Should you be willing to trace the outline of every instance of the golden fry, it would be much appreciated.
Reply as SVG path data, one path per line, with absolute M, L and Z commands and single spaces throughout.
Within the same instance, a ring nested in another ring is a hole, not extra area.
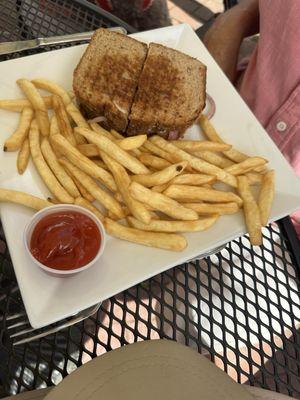
M 268 222 L 273 201 L 275 189 L 275 172 L 276 171 L 272 170 L 266 173 L 263 177 L 261 188 L 258 201 L 258 205 L 260 213 L 260 217 L 262 226 L 266 226 Z
M 121 218 L 123 217 L 122 209 L 119 203 L 108 193 L 97 185 L 95 181 L 91 177 L 71 163 L 65 159 L 60 159 L 60 161 L 65 168 L 73 175 L 77 178 L 77 179 L 93 197 L 94 197 L 108 210 L 109 210 L 118 217 Z
M 104 136 L 97 135 L 94 131 L 82 128 L 75 128 L 74 131 L 84 136 L 89 142 L 97 145 L 99 149 L 103 151 L 133 173 L 136 174 L 146 174 L 150 172 L 140 161 L 133 156 L 122 149 L 116 144 L 108 138 Z
M 115 130 L 111 130 L 111 132 L 110 132 L 106 130 L 97 123 L 90 123 L 90 125 L 93 131 L 100 134 L 101 135 L 106 137 L 115 143 L 122 147 L 122 142 L 124 138 L 123 136 L 116 131 Z M 135 148 L 130 150 L 130 153 L 136 157 L 138 157 L 141 153 L 139 149 Z M 125 143 L 125 148 L 127 145 L 125 141 Z M 130 138 L 126 138 L 125 139 L 129 139 Z
M 60 134 L 61 134 L 75 147 L 77 143 L 70 123 L 69 118 L 67 113 L 63 102 L 59 96 L 55 95 L 54 97 L 53 95 L 53 108 L 57 119 L 57 123 L 59 128 Z
M 29 140 L 31 155 L 36 168 L 44 182 L 50 191 L 57 199 L 63 203 L 73 203 L 74 201 L 73 197 L 69 194 L 59 182 L 48 166 L 42 154 L 40 146 L 40 138 L 39 129 L 35 120 L 33 120 L 30 127 L 29 136 Z
M 133 228 L 129 228 L 122 225 L 106 217 L 105 222 L 105 227 L 108 234 L 117 238 L 131 242 L 141 244 L 146 246 L 155 247 L 168 250 L 176 251 L 180 251 L 184 250 L 187 246 L 186 240 L 183 236 L 176 234 L 165 233 L 151 232 L 147 232 Z
M 77 146 L 78 149 L 84 156 L 89 157 L 99 157 L 99 150 L 96 145 L 88 143 L 84 144 L 81 144 Z
M 50 121 L 50 136 L 54 136 L 55 135 L 60 134 L 60 130 L 59 129 L 56 115 L 53 115 Z
M 56 83 L 47 79 L 34 79 L 31 81 L 34 85 L 34 86 L 38 88 L 49 92 L 60 97 L 62 100 L 65 106 L 66 106 L 71 102 L 71 98 L 67 91 L 59 85 Z
M 66 106 L 66 110 L 67 112 L 78 127 L 81 127 L 89 129 L 89 125 L 88 123 L 85 119 L 80 111 L 73 102 L 71 102 Z
M 0 109 L 3 109 L 8 111 L 17 112 L 22 112 L 25 107 L 27 107 L 31 108 L 32 106 L 31 102 L 29 100 L 25 99 L 3 99 L 5 100 L 0 100 Z M 42 96 L 42 98 L 47 108 L 52 108 L 52 96 Z
M 146 224 L 150 223 L 151 217 L 150 213 L 147 209 L 143 204 L 136 200 L 130 195 L 129 191 L 130 179 L 124 167 L 122 166 L 106 154 L 103 152 L 100 153 L 104 161 L 107 165 L 111 171 L 114 177 L 117 186 L 123 200 L 132 214 L 134 216 L 140 221 Z
M 0 202 L 6 202 L 19 204 L 36 210 L 40 210 L 44 208 L 53 205 L 48 201 L 29 194 L 23 192 L 12 190 L 4 189 L 0 189 Z
M 115 191 L 117 190 L 114 180 L 111 174 L 91 161 L 91 160 L 81 154 L 79 150 L 73 146 L 61 135 L 56 135 L 51 137 L 51 142 L 58 151 L 68 158 L 70 162 L 77 166 L 83 171 L 89 175 L 93 177 L 98 179 L 107 186 L 110 190 Z
M 126 217 L 130 225 L 135 228 L 146 231 L 161 232 L 192 232 L 201 231 L 205 230 L 209 228 L 215 223 L 219 216 L 218 215 L 214 215 L 209 217 L 204 218 L 193 221 L 180 221 L 158 220 L 152 220 L 148 225 L 143 223 L 132 217 Z
M 211 141 L 220 143 L 224 143 L 224 142 L 218 134 L 213 126 L 207 118 L 206 116 L 202 115 L 201 114 L 200 121 L 199 120 L 200 124 L 202 130 L 205 134 Z M 248 156 L 244 154 L 233 148 L 231 149 L 223 152 L 229 159 L 237 163 L 239 163 L 245 161 L 248 157 Z
M 97 165 L 106 170 L 108 170 L 108 167 L 107 166 L 102 160 L 98 159 L 93 159 L 93 162 Z
M 17 159 L 17 169 L 19 174 L 22 175 L 25 171 L 27 167 L 30 157 L 30 151 L 29 140 L 27 139 L 25 139 L 19 151 Z
M 31 107 L 25 107 L 22 111 L 19 122 L 18 126 L 15 132 L 5 141 L 3 150 L 6 151 L 15 151 L 21 148 L 23 141 L 27 138 L 31 123 L 34 113 Z
M 82 197 L 77 197 L 75 200 L 75 204 L 87 209 L 88 210 L 95 214 L 98 219 L 103 222 L 105 217 L 104 216 L 98 208 L 93 205 L 93 204 Z
M 129 188 L 131 195 L 137 200 L 141 202 L 149 205 L 156 210 L 160 211 L 173 218 L 179 220 L 195 220 L 199 218 L 196 212 L 183 206 L 176 201 L 170 198 L 163 194 L 156 192 L 154 192 L 136 182 L 132 182 Z
M 197 212 L 200 215 L 217 214 L 222 215 L 233 214 L 239 211 L 239 207 L 237 203 L 233 202 L 229 202 L 227 203 L 216 203 L 212 204 L 208 203 L 185 203 L 184 205 L 188 208 L 190 208 Z
M 215 181 L 215 177 L 210 175 L 200 174 L 184 174 L 177 176 L 168 183 L 173 184 L 177 184 L 194 185 L 198 186 L 203 185 L 207 183 L 211 183 Z
M 193 202 L 194 201 L 206 201 L 212 203 L 235 202 L 240 206 L 242 205 L 242 201 L 240 197 L 235 194 L 231 192 L 220 191 L 213 189 L 206 188 L 193 186 L 183 185 L 171 185 L 165 190 L 164 194 L 169 197 L 180 201 L 180 200 Z
M 194 153 L 195 152 L 203 150 L 216 151 L 222 151 L 229 150 L 232 146 L 228 144 L 208 141 L 203 141 L 181 140 L 171 140 L 170 142 L 173 144 L 177 147 L 188 152 Z
M 66 172 L 62 165 L 59 162 L 47 138 L 44 138 L 41 143 L 41 150 L 44 157 L 48 165 L 56 177 L 57 179 L 66 190 L 72 197 L 76 197 L 80 196 L 80 193 L 74 182 L 70 176 Z
M 263 175 L 260 174 L 256 172 L 249 172 L 244 175 L 248 178 L 248 180 L 250 185 L 262 184 Z
M 139 156 L 139 160 L 145 165 L 149 167 L 153 168 L 157 170 L 160 170 L 172 165 L 170 162 L 162 158 L 155 156 L 151 155 L 153 154 L 147 154 L 143 153 Z
M 125 138 L 122 139 L 117 142 L 120 147 L 124 150 L 128 150 L 127 151 L 139 148 L 140 147 L 144 144 L 147 139 L 147 135 L 138 135 L 134 136 Z
M 161 158 L 165 160 L 166 160 L 172 164 L 183 160 L 176 156 L 176 153 L 169 153 L 153 143 L 151 141 L 147 140 L 142 147 L 143 150 L 143 148 Z
M 243 200 L 243 206 L 245 219 L 247 227 L 249 233 L 250 241 L 252 245 L 262 245 L 262 235 L 261 228 L 260 213 L 259 208 L 251 192 L 247 177 L 243 176 L 238 176 L 238 191 L 240 195 Z
M 68 171 L 70 175 L 75 183 L 78 189 L 81 194 L 82 197 L 86 200 L 92 203 L 95 199 L 86 189 L 74 175 L 69 171 Z
M 202 173 L 210 175 L 215 175 L 219 181 L 229 184 L 230 186 L 237 187 L 237 182 L 235 177 L 229 173 L 219 168 L 214 165 L 195 157 L 184 151 L 178 148 L 171 143 L 168 142 L 164 139 L 158 136 L 152 136 L 149 140 L 156 145 L 160 147 L 164 150 L 177 155 L 175 156 L 181 159 L 181 160 L 185 160 L 189 162 L 190 166 L 194 169 Z
M 206 150 L 202 150 L 200 151 L 194 152 L 193 155 L 202 159 L 207 162 L 216 166 L 223 169 L 228 167 L 234 164 L 233 162 L 219 154 L 211 151 Z
M 165 191 L 169 185 L 169 183 L 165 183 L 167 184 L 157 185 L 152 187 L 151 190 L 155 192 L 161 193 Z
M 29 80 L 25 79 L 18 79 L 17 83 L 26 96 L 30 102 L 35 111 L 35 116 L 40 130 L 43 136 L 48 136 L 49 134 L 50 126 L 48 117 L 48 113 L 46 105 L 42 97 L 38 91 L 35 87 Z
M 131 176 L 131 180 L 135 182 L 137 182 L 147 187 L 152 187 L 158 185 L 162 185 L 170 181 L 178 175 L 182 173 L 188 164 L 185 160 L 181 162 L 176 164 L 174 164 L 160 171 L 147 175 L 135 175 Z
M 255 169 L 255 168 L 266 164 L 267 162 L 266 160 L 260 157 L 250 157 L 240 163 L 236 164 L 235 164 L 226 168 L 225 170 L 233 175 L 241 175 L 247 172 L 249 172 Z

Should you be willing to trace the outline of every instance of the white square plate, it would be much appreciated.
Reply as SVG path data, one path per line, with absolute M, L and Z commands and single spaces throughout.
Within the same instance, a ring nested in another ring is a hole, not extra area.
M 188 246 L 184 252 L 179 253 L 144 247 L 109 237 L 105 253 L 97 265 L 86 271 L 71 277 L 63 278 L 50 277 L 32 264 L 25 252 L 22 240 L 23 230 L 33 212 L 21 206 L 10 204 L 1 204 L 1 217 L 16 274 L 30 323 L 36 328 L 55 322 L 112 296 L 150 277 L 219 246 L 245 233 L 245 224 L 241 213 L 236 215 L 223 217 L 207 232 L 187 234 Z M 201 60 L 208 68 L 207 91 L 215 99 L 217 111 L 213 119 L 214 124 L 224 139 L 240 150 L 252 155 L 265 156 L 270 162 L 270 167 L 276 169 L 276 194 L 270 220 L 279 219 L 300 207 L 300 183 L 286 161 L 209 54 L 189 25 L 181 25 L 135 34 L 136 38 L 148 42 L 158 42 L 182 51 Z M 54 80 L 70 90 L 72 86 L 72 73 L 86 46 L 77 46 L 0 63 L 0 98 L 14 98 L 22 96 L 15 82 L 19 78 L 45 77 Z M 16 153 L 4 153 L 0 151 L 0 187 L 22 190 L 40 196 L 46 197 L 49 193 L 31 163 L 23 176 L 16 174 Z M 16 114 L 0 110 L 1 132 L 1 149 L 5 139 L 16 127 L 18 118 Z M 195 126 L 190 129 L 188 137 L 199 138 L 200 129 Z

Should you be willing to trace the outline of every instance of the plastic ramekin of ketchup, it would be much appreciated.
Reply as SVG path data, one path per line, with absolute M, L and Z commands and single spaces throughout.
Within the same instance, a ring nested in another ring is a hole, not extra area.
M 88 210 L 76 205 L 55 205 L 44 209 L 35 214 L 25 229 L 24 234 L 24 243 L 30 257 L 40 268 L 49 273 L 60 276 L 74 274 L 85 270 L 89 268 L 97 261 L 104 251 L 105 243 L 105 230 L 100 220 L 92 213 Z

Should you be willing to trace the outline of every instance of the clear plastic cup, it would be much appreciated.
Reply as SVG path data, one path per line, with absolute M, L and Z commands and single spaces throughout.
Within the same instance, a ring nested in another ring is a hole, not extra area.
M 25 248 L 29 256 L 35 265 L 36 265 L 44 271 L 52 275 L 59 276 L 61 277 L 75 274 L 86 270 L 96 263 L 102 255 L 104 251 L 106 240 L 106 233 L 103 225 L 101 222 L 93 213 L 86 209 L 77 205 L 67 204 L 61 205 L 54 205 L 43 209 L 35 214 L 25 228 L 23 237 Z M 37 260 L 31 253 L 30 248 L 31 237 L 35 227 L 40 220 L 47 216 L 61 211 L 71 211 L 80 213 L 87 216 L 92 219 L 95 223 L 100 232 L 101 240 L 100 246 L 98 252 L 92 261 L 85 265 L 75 269 L 66 270 L 62 270 L 48 267 Z

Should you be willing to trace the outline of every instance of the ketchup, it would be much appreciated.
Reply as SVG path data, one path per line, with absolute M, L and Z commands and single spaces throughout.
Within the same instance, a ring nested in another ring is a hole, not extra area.
M 35 258 L 44 265 L 53 269 L 66 270 L 70 270 L 79 268 L 87 264 L 94 259 L 98 252 L 101 242 L 101 235 L 97 226 L 93 220 L 87 216 L 79 212 L 67 211 L 50 214 L 43 218 L 38 222 L 33 231 L 30 244 L 30 251 Z

